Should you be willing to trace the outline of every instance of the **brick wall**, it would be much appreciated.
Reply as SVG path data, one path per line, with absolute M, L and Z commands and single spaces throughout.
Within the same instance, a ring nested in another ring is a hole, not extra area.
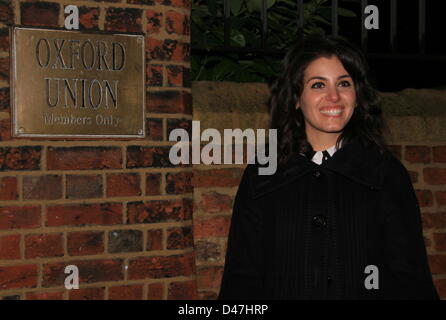
M 398 157 L 409 171 L 421 209 L 425 240 L 434 281 L 440 296 L 446 300 L 446 133 L 444 125 L 446 121 L 446 102 L 444 90 L 407 89 L 398 93 L 382 93 L 383 101 L 383 108 L 392 131 L 390 141 L 393 153 Z M 201 299 L 215 299 L 219 291 L 226 250 L 227 238 L 234 199 L 245 165 L 204 166 L 194 166 L 194 238 L 196 254 L 198 292 Z M 201 119 L 201 130 L 208 128 L 215 128 L 222 132 L 224 128 L 268 128 L 268 117 L 264 106 L 268 93 L 267 87 L 262 84 L 211 83 L 212 82 L 193 82 L 194 119 Z
M 168 136 L 171 129 L 179 127 L 188 128 L 192 117 L 191 94 L 189 75 L 190 19 L 190 0 L 56 0 L 44 1 L 0 0 L 0 299 L 191 299 L 197 296 L 192 231 L 192 212 L 193 206 L 191 180 L 192 166 L 175 167 L 169 164 L 168 153 L 169 147 Z M 64 5 L 76 4 L 80 11 L 80 29 L 125 32 L 143 32 L 146 36 L 146 75 L 147 93 L 146 118 L 147 138 L 143 140 L 71 140 L 11 139 L 9 56 L 10 42 L 7 28 L 13 25 L 30 27 L 35 26 L 63 28 Z M 64 286 L 64 267 L 69 264 L 77 264 L 80 274 L 80 290 L 66 290 Z

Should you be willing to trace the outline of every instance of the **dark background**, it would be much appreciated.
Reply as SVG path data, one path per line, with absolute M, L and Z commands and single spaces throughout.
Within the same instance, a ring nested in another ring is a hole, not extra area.
M 367 2 L 377 6 L 379 10 L 379 30 L 368 30 L 368 44 L 367 51 L 372 81 L 375 87 L 381 91 L 396 91 L 405 88 L 437 88 L 446 87 L 446 0 L 426 0 L 426 48 L 424 57 L 419 55 L 418 36 L 418 0 L 397 0 L 397 26 L 396 51 L 393 55 L 390 51 L 390 0 L 376 0 Z M 339 17 L 340 34 L 359 45 L 361 37 L 361 18 L 356 19 Z M 339 1 L 339 6 L 350 9 L 360 16 L 360 9 L 359 4 L 345 1 Z M 382 57 L 377 57 L 373 54 L 382 54 Z

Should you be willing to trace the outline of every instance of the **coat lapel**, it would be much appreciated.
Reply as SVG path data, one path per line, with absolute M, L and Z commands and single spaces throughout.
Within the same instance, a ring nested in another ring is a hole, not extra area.
M 255 170 L 250 172 L 250 184 L 253 198 L 257 198 L 262 196 L 286 185 L 307 174 L 323 169 L 332 171 L 354 181 L 371 189 L 382 189 L 381 185 L 384 172 L 382 163 L 388 155 L 379 153 L 378 148 L 373 146 L 364 146 L 359 142 L 353 142 L 344 145 L 337 151 L 333 155 L 323 166 L 319 166 L 303 155 L 299 154 L 291 159 L 286 166 L 277 169 L 276 173 L 272 175 L 258 175 L 258 166 L 254 166 Z

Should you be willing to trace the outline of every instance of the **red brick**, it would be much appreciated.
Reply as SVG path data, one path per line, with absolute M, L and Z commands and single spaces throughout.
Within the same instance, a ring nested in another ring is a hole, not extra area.
M 0 141 L 7 141 L 12 139 L 11 132 L 11 119 L 7 118 L 7 119 L 0 120 Z
M 8 88 L 0 88 L 0 111 L 9 111 L 10 109 L 10 89 Z
M 66 197 L 69 199 L 78 199 L 99 198 L 103 196 L 103 192 L 102 175 L 66 175 Z
M 106 288 L 103 287 L 99 288 L 80 288 L 76 290 L 70 290 L 69 293 L 69 300 L 104 300 L 105 296 L 105 289 Z
M 41 212 L 40 206 L 24 206 L 22 207 L 0 207 L 0 230 L 11 229 L 23 229 L 36 228 L 40 226 Z
M 147 107 L 147 112 L 171 113 L 175 113 L 192 114 L 192 98 L 189 92 L 171 91 L 158 91 L 156 92 L 148 92 L 146 101 Z
M 436 185 L 446 184 L 446 168 L 424 168 L 423 171 L 424 181 L 429 184 Z
M 39 234 L 37 235 L 27 235 L 25 238 L 25 257 L 28 259 L 43 257 L 59 257 L 64 255 L 63 246 L 63 239 L 62 234 Z
M 446 299 L 446 279 L 435 279 L 434 282 L 434 284 L 440 297 L 440 299 Z
M 444 233 L 434 233 L 433 236 L 435 244 L 435 247 L 437 251 L 446 251 L 446 234 Z
M 122 223 L 122 204 L 118 203 L 104 203 L 102 204 L 90 204 L 68 205 L 63 205 L 51 206 L 47 208 L 47 226 L 71 226 L 94 225 L 113 225 Z
M 213 191 L 210 191 L 202 194 L 202 198 L 200 202 L 200 208 L 209 213 L 218 213 L 232 210 L 234 198 L 230 196 Z
M 103 232 L 86 231 L 82 232 L 74 232 L 68 233 L 67 240 L 67 250 L 69 255 L 74 256 L 90 255 L 99 254 L 104 252 L 104 237 Z
M 9 37 L 9 32 L 7 28 L 2 28 L 4 29 L 0 29 L 0 51 L 9 51 L 10 44 Z M 1 103 L 0 105 L 0 110 L 1 108 Z
M 429 255 L 428 258 L 429 258 L 429 262 L 430 270 L 433 275 L 440 274 L 446 274 L 446 255 Z
M 0 58 L 0 80 L 4 80 L 9 82 L 10 72 L 10 61 L 9 57 L 2 57 L 4 58 Z
M 408 173 L 409 173 L 412 184 L 414 184 L 418 182 L 418 172 L 412 171 L 409 170 Z
M 431 241 L 428 237 L 424 236 L 423 238 L 426 248 L 430 248 L 432 245 Z
M 23 179 L 23 195 L 24 199 L 29 200 L 49 200 L 60 199 L 62 196 L 62 175 L 45 175 L 43 176 L 25 176 Z
M 142 11 L 141 9 L 131 8 L 116 8 L 112 7 L 107 9 L 106 14 L 104 27 L 106 31 L 133 32 L 142 32 L 142 27 L 141 23 Z
M 209 291 L 199 291 L 198 294 L 199 300 L 217 300 L 218 296 L 219 295 L 215 292 Z
M 220 286 L 221 280 L 223 273 L 223 267 L 221 266 L 212 266 L 208 267 L 200 268 L 197 272 L 197 284 L 199 289 L 218 289 Z
M 15 259 L 20 259 L 20 235 L 18 234 L 16 235 L 12 235 L 0 236 L 0 260 Z
M 41 150 L 41 146 L 34 147 L 0 147 L 0 171 L 5 170 L 40 170 Z
M 127 168 L 133 168 L 156 167 L 173 167 L 174 165 L 170 162 L 169 157 L 169 153 L 170 147 L 154 147 L 132 146 L 127 147 Z
M 433 205 L 433 196 L 432 191 L 428 190 L 415 190 L 418 202 L 420 207 L 432 207 Z
M 168 66 L 166 67 L 167 73 L 167 78 L 168 86 L 175 87 L 179 87 L 183 86 L 183 67 L 181 66 Z
M 192 98 L 190 93 L 178 91 L 158 91 L 156 92 L 148 92 L 146 101 L 147 107 L 147 112 L 168 113 L 175 113 L 192 114 Z
M 188 248 L 193 247 L 194 242 L 193 241 L 192 229 L 189 225 L 188 227 L 181 227 L 169 228 L 167 231 L 167 249 L 184 249 Z
M 240 181 L 244 170 L 238 169 L 229 168 L 227 169 L 222 169 L 200 170 L 194 170 L 193 185 L 195 187 L 200 187 L 204 188 L 215 187 L 230 187 L 239 186 Z
M 151 64 L 147 63 L 146 66 L 146 80 L 147 86 L 152 87 L 161 87 L 163 84 L 163 66 L 161 65 L 155 64 Z
M 74 265 L 78 267 L 79 271 L 79 283 L 84 284 L 105 281 L 109 281 L 124 280 L 122 262 L 122 259 L 107 260 L 88 260 L 63 262 L 43 264 L 43 272 L 42 287 L 59 286 L 64 286 L 64 282 L 67 275 L 64 272 L 66 265 Z M 77 291 L 76 289 L 71 291 Z
M 146 10 L 147 25 L 146 28 L 147 34 L 158 34 L 163 26 L 163 16 L 162 12 L 160 12 L 153 10 Z
M 435 194 L 436 199 L 437 203 L 439 206 L 443 206 L 446 205 L 446 191 L 437 191 Z
M 161 300 L 163 299 L 164 285 L 163 283 L 153 283 L 148 285 L 148 300 Z
M 166 31 L 168 34 L 189 35 L 190 33 L 190 20 L 189 15 L 186 15 L 177 11 L 171 10 L 170 10 L 166 12 Z
M 109 290 L 109 300 L 141 300 L 142 298 L 142 286 L 140 285 L 130 285 L 128 286 L 120 286 L 110 287 Z
M 27 292 L 26 295 L 26 300 L 63 300 L 63 291 L 58 291 L 54 292 Z
M 177 129 L 182 129 L 186 130 L 190 138 L 192 135 L 192 120 L 186 119 L 167 119 L 167 136 L 168 138 L 172 130 Z
M 127 3 L 134 4 L 150 5 L 154 5 L 154 1 L 152 0 L 127 0 Z
M 12 24 L 14 20 L 13 9 L 11 6 L 11 1 L 3 1 L 1 2 L 0 3 L 0 21 L 1 23 Z
M 430 153 L 431 152 L 430 147 L 424 146 L 406 146 L 405 149 L 405 160 L 411 163 L 427 163 L 431 162 L 431 158 Z
M 174 282 L 170 283 L 168 290 L 168 295 L 167 299 L 170 300 L 192 300 L 197 299 L 197 285 L 196 280 L 191 280 L 187 281 L 182 281 Z
M 147 173 L 146 176 L 146 195 L 157 195 L 161 194 L 160 190 L 161 180 L 161 174 L 159 173 Z
M 163 124 L 161 119 L 147 119 L 146 124 L 146 137 L 148 140 L 157 141 L 162 141 L 163 139 Z
M 422 213 L 423 228 L 425 228 L 432 229 L 430 228 L 441 229 L 446 228 L 446 212 L 442 212 L 440 213 Z
M 223 249 L 219 243 L 215 241 L 209 240 L 200 240 L 195 242 L 194 249 L 195 247 L 196 257 L 197 261 L 204 262 L 215 262 L 221 259 L 223 251 Z
M 156 229 L 152 230 L 148 230 L 147 233 L 147 251 L 158 250 L 163 250 L 163 230 L 161 229 Z
M 157 60 L 169 61 L 186 62 L 190 60 L 190 44 L 182 42 L 178 40 L 169 39 L 159 40 L 148 37 L 146 47 L 148 60 L 152 59 Z
M 0 200 L 14 200 L 18 199 L 17 184 L 17 178 L 15 177 L 0 177 Z
M 194 237 L 197 239 L 201 239 L 211 237 L 227 237 L 229 229 L 231 218 L 230 216 L 219 216 L 206 219 L 198 218 L 194 219 Z
M 88 7 L 84 6 L 80 6 L 79 9 L 79 29 L 82 30 L 99 30 L 99 8 Z M 66 18 L 67 14 L 65 14 Z
M 191 276 L 194 272 L 194 262 L 193 253 L 189 253 L 182 255 L 146 257 L 141 257 L 130 259 L 128 271 L 128 279 L 130 280 L 150 278 L 156 279 L 161 278 L 166 278 L 182 276 Z
M 446 146 L 436 146 L 432 147 L 433 151 L 433 162 L 446 162 Z
M 37 286 L 37 274 L 38 270 L 37 265 L 17 265 L 15 266 L 0 266 L 0 290 L 23 288 L 33 288 Z
M 167 6 L 183 8 L 190 8 L 191 6 L 192 1 L 190 0 L 156 0 L 157 3 Z
M 191 218 L 192 208 L 192 203 L 190 199 L 180 199 L 176 200 L 155 200 L 144 202 L 130 202 L 127 209 L 128 215 L 128 224 L 141 223 L 155 223 L 162 222 L 183 221 Z
M 55 3 L 45 2 L 26 2 L 20 4 L 21 20 L 22 25 L 34 26 L 58 27 L 58 18 L 60 9 L 59 4 Z
M 166 193 L 169 194 L 177 194 L 190 193 L 194 190 L 192 186 L 191 181 L 193 174 L 192 172 L 179 172 L 177 173 L 167 173 L 166 176 Z
M 136 252 L 143 250 L 143 232 L 139 230 L 113 230 L 108 233 L 108 252 L 111 253 Z
M 0 300 L 21 300 L 21 295 L 17 294 L 11 294 L 13 295 L 8 295 L 0 296 Z
M 140 177 L 138 173 L 124 173 L 120 174 L 107 174 L 107 197 L 132 196 L 137 196 L 141 195 L 140 181 Z
M 47 155 L 47 166 L 49 170 L 70 170 L 93 169 L 118 169 L 122 168 L 122 150 L 117 147 L 66 147 L 57 148 L 49 147 Z

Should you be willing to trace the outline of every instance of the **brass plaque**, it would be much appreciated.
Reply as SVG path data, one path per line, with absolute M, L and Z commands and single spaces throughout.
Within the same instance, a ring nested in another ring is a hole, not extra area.
M 145 137 L 144 115 L 145 101 L 145 52 L 143 35 L 84 33 L 74 31 L 52 30 L 32 28 L 16 28 L 12 32 L 13 39 L 12 54 L 12 81 L 11 85 L 13 101 L 13 135 L 17 137 Z

